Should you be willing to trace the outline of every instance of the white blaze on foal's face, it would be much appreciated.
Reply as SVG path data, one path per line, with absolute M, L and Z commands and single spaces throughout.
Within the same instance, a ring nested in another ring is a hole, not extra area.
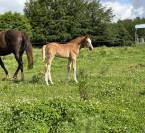
M 87 38 L 87 47 L 91 50 L 93 50 L 92 42 L 90 38 Z

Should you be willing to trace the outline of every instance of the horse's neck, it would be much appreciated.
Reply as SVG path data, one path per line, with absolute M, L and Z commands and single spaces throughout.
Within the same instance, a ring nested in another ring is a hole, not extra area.
M 82 38 L 77 38 L 79 39 L 75 39 L 71 41 L 71 42 L 73 46 L 73 51 L 78 55 L 80 51 L 81 47 L 81 44 L 83 40 Z
M 79 37 L 70 41 L 72 43 L 78 43 L 76 44 L 80 45 L 84 39 L 84 37 Z
M 81 48 L 81 44 L 84 40 L 84 37 L 79 37 L 75 39 L 74 38 L 71 42 L 70 40 L 70 43 L 73 43 L 74 46 L 79 49 Z

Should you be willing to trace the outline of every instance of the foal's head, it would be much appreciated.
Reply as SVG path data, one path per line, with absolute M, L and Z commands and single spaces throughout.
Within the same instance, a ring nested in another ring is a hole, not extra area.
M 90 49 L 91 50 L 93 50 L 93 47 L 92 42 L 89 36 L 85 36 L 84 39 L 83 43 L 83 47 L 86 47 Z

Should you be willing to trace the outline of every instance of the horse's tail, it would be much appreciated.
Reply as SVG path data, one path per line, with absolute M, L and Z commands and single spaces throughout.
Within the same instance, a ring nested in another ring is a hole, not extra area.
M 26 50 L 25 48 L 26 52 L 26 53 L 28 61 L 28 69 L 32 69 L 33 67 L 33 54 L 32 45 L 30 41 L 30 40 L 26 34 L 26 33 L 23 32 L 23 40 L 26 45 Z
M 44 63 L 46 56 L 46 45 L 43 45 L 42 50 L 42 59 Z

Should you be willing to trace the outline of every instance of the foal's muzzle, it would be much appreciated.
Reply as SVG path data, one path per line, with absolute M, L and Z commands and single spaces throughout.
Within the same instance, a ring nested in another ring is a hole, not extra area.
M 94 47 L 89 47 L 89 51 L 90 49 L 92 52 L 93 48 Z

